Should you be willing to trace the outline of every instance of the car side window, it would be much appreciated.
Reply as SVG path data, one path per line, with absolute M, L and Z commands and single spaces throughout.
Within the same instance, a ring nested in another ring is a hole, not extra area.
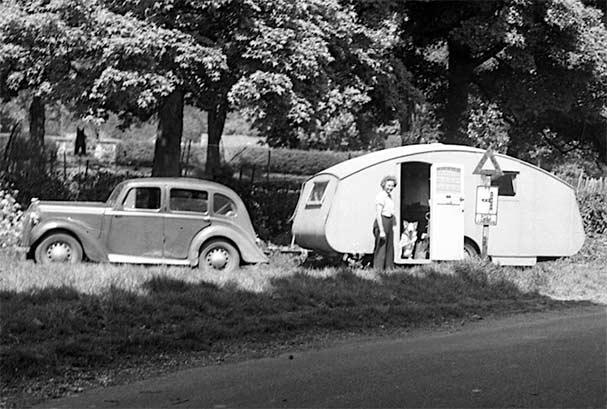
M 169 204 L 170 210 L 179 211 L 203 213 L 207 213 L 208 209 L 208 193 L 205 191 L 189 189 L 170 189 L 170 199 Z
M 137 187 L 130 190 L 123 202 L 123 208 L 127 210 L 132 209 L 140 209 L 155 210 L 160 209 L 161 203 L 161 192 L 160 188 L 154 187 Z
M 219 193 L 215 193 L 213 201 L 213 211 L 216 215 L 229 216 L 234 216 L 236 213 L 236 206 L 234 202 L 228 197 Z

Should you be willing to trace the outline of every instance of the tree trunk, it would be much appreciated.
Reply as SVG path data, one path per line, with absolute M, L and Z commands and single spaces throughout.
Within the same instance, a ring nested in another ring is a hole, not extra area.
M 176 177 L 180 176 L 180 151 L 183 128 L 184 94 L 182 90 L 175 90 L 166 99 L 159 109 L 158 116 L 158 123 L 152 172 L 152 176 L 163 176 Z
M 444 134 L 442 141 L 446 143 L 452 143 L 461 144 L 466 141 L 465 133 L 460 129 L 461 123 L 468 106 L 468 100 L 469 88 L 473 75 L 474 63 L 467 49 L 456 42 L 450 40 L 448 44 L 448 82 L 447 99 L 443 122 L 443 130 Z
M 220 156 L 219 147 L 225 124 L 227 112 L 227 101 L 222 101 L 207 111 L 208 115 L 207 121 L 208 125 L 208 136 L 207 157 L 205 169 L 205 176 L 212 179 L 216 179 L 220 171 Z
M 38 96 L 34 96 L 29 108 L 29 129 L 30 141 L 42 151 L 44 147 L 45 125 L 45 106 L 42 98 Z

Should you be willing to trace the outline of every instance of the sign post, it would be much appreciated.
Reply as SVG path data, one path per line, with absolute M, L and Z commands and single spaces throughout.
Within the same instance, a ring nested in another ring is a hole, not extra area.
M 491 186 L 491 182 L 492 178 L 501 177 L 503 173 L 495 157 L 491 148 L 488 148 L 472 173 L 481 175 L 483 181 L 482 185 L 477 186 L 476 205 L 475 224 L 483 225 L 482 234 L 482 239 L 481 258 L 486 259 L 488 255 L 489 226 L 497 224 L 498 187 Z M 487 160 L 490 160 L 494 169 L 482 169 Z

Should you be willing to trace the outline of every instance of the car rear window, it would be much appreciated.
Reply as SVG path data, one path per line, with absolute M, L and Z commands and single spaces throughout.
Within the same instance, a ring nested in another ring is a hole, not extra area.
M 170 209 L 174 211 L 179 211 L 203 213 L 207 213 L 208 209 L 208 192 L 199 190 L 189 189 L 170 189 Z
M 218 215 L 228 216 L 232 216 L 236 214 L 236 206 L 234 202 L 228 197 L 219 193 L 214 194 L 213 208 L 213 212 Z

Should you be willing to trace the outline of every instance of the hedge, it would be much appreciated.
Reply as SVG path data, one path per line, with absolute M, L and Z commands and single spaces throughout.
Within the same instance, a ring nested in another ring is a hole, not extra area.
M 255 166 L 261 169 L 266 170 L 268 162 L 268 152 L 270 152 L 270 172 L 275 173 L 302 175 L 312 175 L 317 173 L 336 164 L 357 156 L 367 153 L 359 151 L 355 152 L 343 152 L 304 150 L 286 149 L 271 149 L 264 147 L 248 147 L 241 153 L 229 162 L 239 165 Z
M 266 172 L 268 161 L 268 154 L 270 150 L 270 172 L 274 173 L 300 175 L 312 175 L 343 161 L 353 157 L 362 155 L 367 152 L 348 152 L 314 151 L 287 149 L 271 149 L 267 147 L 255 146 L 248 146 L 240 148 L 230 148 L 223 151 L 227 163 L 235 170 L 242 166 L 253 166 Z M 154 144 L 150 142 L 125 141 L 119 143 L 117 147 L 117 165 L 137 167 L 152 167 L 154 152 Z M 206 160 L 206 148 L 193 144 L 191 146 L 189 164 L 194 167 L 203 168 Z M 186 153 L 182 153 L 184 163 Z

